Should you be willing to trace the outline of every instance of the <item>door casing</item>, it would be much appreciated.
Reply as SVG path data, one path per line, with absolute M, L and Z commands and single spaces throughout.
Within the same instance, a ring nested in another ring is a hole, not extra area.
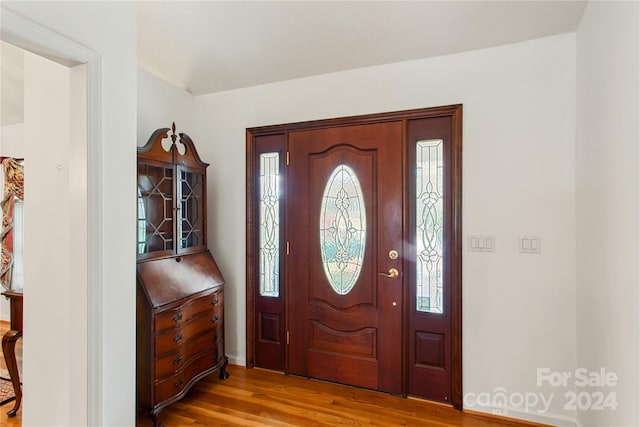
M 411 120 L 442 117 L 450 117 L 452 153 L 450 161 L 451 175 L 451 221 L 450 256 L 448 289 L 451 295 L 451 403 L 456 409 L 462 410 L 462 202 L 462 104 L 448 106 L 303 122 L 252 128 L 247 129 L 247 182 L 247 213 L 246 246 L 247 250 L 246 287 L 247 327 L 246 344 L 247 352 L 246 359 L 248 368 L 256 367 L 256 335 L 258 324 L 256 317 L 256 305 L 264 304 L 256 296 L 259 288 L 258 261 L 258 191 L 256 171 L 259 151 L 265 151 L 260 146 L 282 152 L 282 176 L 286 181 L 286 159 L 288 132 L 303 129 L 316 129 L 393 121 L 402 121 L 405 129 L 402 139 L 403 161 L 403 198 L 404 224 L 410 224 L 409 180 L 413 179 L 408 162 L 408 146 L 407 123 Z M 273 335 L 279 335 L 265 352 L 270 354 L 270 361 L 258 365 L 288 372 L 288 364 L 284 358 L 288 337 L 286 333 L 287 314 L 286 293 L 283 287 L 287 280 L 280 278 L 281 296 L 276 303 L 270 302 L 283 315 Z M 405 303 L 402 318 L 402 396 L 410 395 L 409 384 L 408 354 L 409 312 L 411 304 Z M 404 301 L 409 301 L 409 275 L 404 275 L 402 284 Z M 403 268 L 406 272 L 414 265 L 406 259 Z M 280 239 L 281 251 L 284 255 L 284 239 Z M 281 356 L 273 357 L 279 347 Z M 405 235 L 411 231 L 404 229 Z

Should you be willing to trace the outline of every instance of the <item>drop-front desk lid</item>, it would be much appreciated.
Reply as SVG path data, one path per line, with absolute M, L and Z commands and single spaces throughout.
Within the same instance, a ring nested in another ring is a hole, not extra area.
M 199 253 L 138 262 L 137 267 L 137 279 L 142 284 L 152 306 L 156 308 L 175 301 L 223 284 L 224 280 L 217 265 L 209 251 Z

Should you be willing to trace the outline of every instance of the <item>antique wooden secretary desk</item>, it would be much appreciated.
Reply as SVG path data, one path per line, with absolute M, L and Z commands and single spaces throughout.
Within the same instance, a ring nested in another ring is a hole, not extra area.
M 162 424 L 162 410 L 182 398 L 196 381 L 218 370 L 220 379 L 227 379 L 226 367 L 228 362 L 224 349 L 223 278 L 207 246 L 206 219 L 206 169 L 208 165 L 201 160 L 190 137 L 183 133 L 176 135 L 174 123 L 172 128 L 159 129 L 154 132 L 145 146 L 138 149 L 137 177 L 138 207 L 137 246 L 137 405 L 158 426 Z

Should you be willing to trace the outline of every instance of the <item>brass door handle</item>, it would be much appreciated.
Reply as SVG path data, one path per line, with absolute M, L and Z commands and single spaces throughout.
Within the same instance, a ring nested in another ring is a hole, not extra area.
M 384 276 L 386 277 L 395 279 L 396 278 L 400 275 L 398 270 L 394 268 L 390 268 L 388 272 L 388 273 L 381 272 L 383 273 L 378 273 L 379 276 Z

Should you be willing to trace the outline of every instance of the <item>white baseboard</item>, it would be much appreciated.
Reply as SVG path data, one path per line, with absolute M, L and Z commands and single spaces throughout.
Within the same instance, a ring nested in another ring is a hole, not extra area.
M 562 415 L 543 413 L 528 412 L 521 410 L 502 407 L 484 406 L 464 407 L 464 409 L 470 411 L 487 413 L 488 415 L 518 419 L 535 423 L 544 424 L 559 427 L 582 427 L 582 426 L 578 419 Z
M 246 366 L 246 358 L 244 357 L 239 356 L 235 355 L 227 354 L 227 356 L 229 360 L 229 364 L 232 364 L 242 366 Z

